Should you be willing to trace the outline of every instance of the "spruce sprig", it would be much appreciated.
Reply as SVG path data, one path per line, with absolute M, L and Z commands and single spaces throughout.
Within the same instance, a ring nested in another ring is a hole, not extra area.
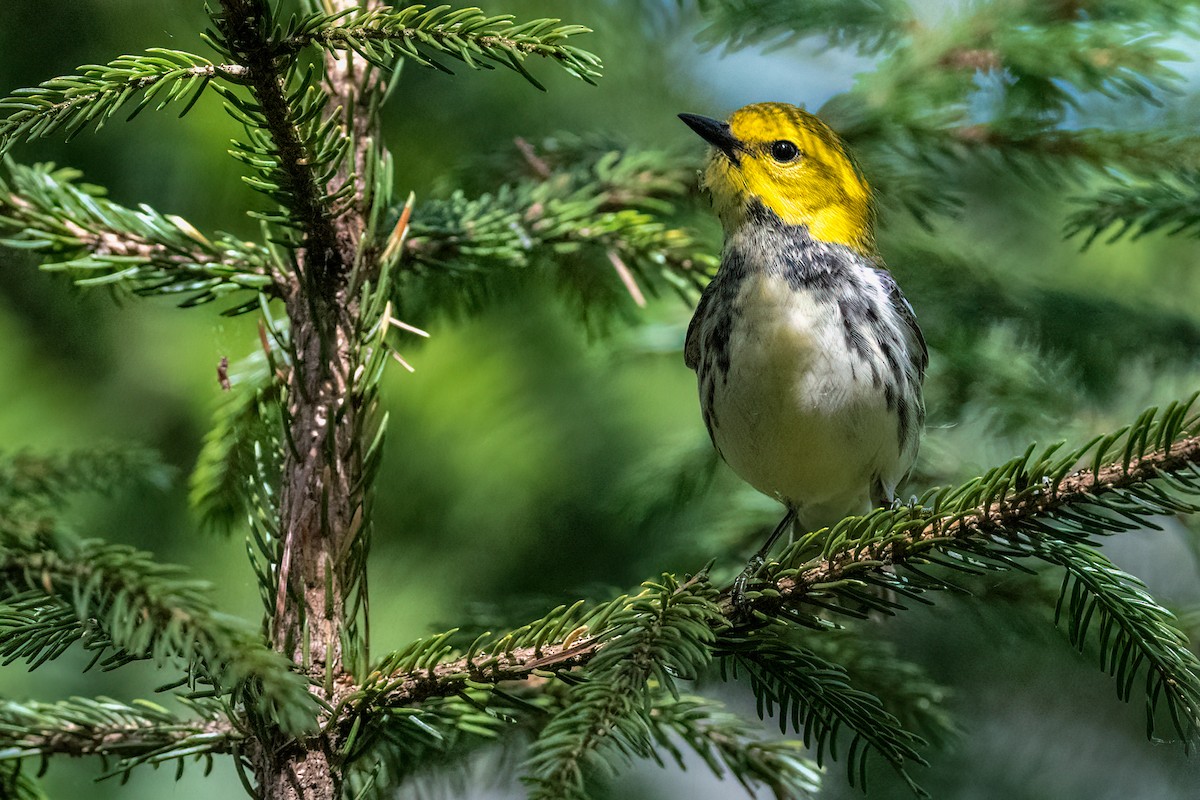
M 826 35 L 831 46 L 853 46 L 862 54 L 874 53 L 896 43 L 912 23 L 912 13 L 906 0 L 820 0 L 801 5 L 783 0 L 697 0 L 708 26 L 700 33 L 700 41 L 709 46 L 723 45 L 730 50 L 766 43 L 773 48 L 787 46 L 807 36 Z
M 214 755 L 233 752 L 243 737 L 210 702 L 186 703 L 196 716 L 182 717 L 158 704 L 143 700 L 126 703 L 106 697 L 73 698 L 52 703 L 0 701 L 0 761 L 17 760 L 33 756 L 99 756 L 113 764 L 108 775 L 125 774 L 138 765 L 197 759 L 205 761 L 205 770 L 211 769 Z
M 829 757 L 844 760 L 850 785 L 866 786 L 868 756 L 873 752 L 886 760 L 914 793 L 923 794 L 906 770 L 909 763 L 926 764 L 917 749 L 926 743 L 919 736 L 905 729 L 875 696 L 855 686 L 843 667 L 789 641 L 792 627 L 778 621 L 741 635 L 722 636 L 719 648 L 723 676 L 734 678 L 745 675 L 755 696 L 759 718 L 775 717 L 782 732 L 800 733 L 806 746 L 814 750 L 818 767 Z
M 24 613 L 10 613 L 5 620 L 20 626 L 0 633 L 0 639 L 15 642 L 6 658 L 20 657 L 35 666 L 64 651 L 70 637 L 92 652 L 92 663 L 110 670 L 135 661 L 150 660 L 162 666 L 182 665 L 185 670 L 184 683 L 231 697 L 230 702 L 274 722 L 287 731 L 300 732 L 313 728 L 316 709 L 305 679 L 291 670 L 285 658 L 264 646 L 254 631 L 214 609 L 205 584 L 182 578 L 179 568 L 160 565 L 146 553 L 94 540 L 77 540 L 62 534 L 47 534 L 34 538 L 0 537 L 0 587 L 10 607 Z
M 90 126 L 98 130 L 124 106 L 137 99 L 127 118 L 132 119 L 152 104 L 159 111 L 171 104 L 182 103 L 181 117 L 189 111 L 215 79 L 238 82 L 244 77 L 244 68 L 234 64 L 216 64 L 198 55 L 164 48 L 153 48 L 140 55 L 125 55 L 105 65 L 81 66 L 79 74 L 57 77 L 30 88 L 20 89 L 0 101 L 0 153 L 6 152 L 15 142 L 45 137 L 61 132 L 69 139 Z
M 770 569 L 754 612 L 767 618 L 779 611 L 801 624 L 822 628 L 827 612 L 863 617 L 868 610 L 893 614 L 910 601 L 922 601 L 926 592 L 955 588 L 947 576 L 954 572 L 976 573 L 1025 568 L 1022 559 L 1038 560 L 1066 568 L 1072 602 L 1063 604 L 1071 642 L 1080 645 L 1094 615 L 1101 621 L 1100 656 L 1106 671 L 1118 677 L 1118 695 L 1128 699 L 1130 681 L 1145 667 L 1147 711 L 1151 719 L 1159 703 L 1164 700 L 1177 735 L 1186 743 L 1200 726 L 1200 661 L 1190 649 L 1173 615 L 1146 594 L 1136 580 L 1108 564 L 1087 545 L 1099 536 L 1156 526 L 1156 515 L 1200 511 L 1200 441 L 1195 398 L 1145 412 L 1134 424 L 1068 453 L 1055 446 L 1039 452 L 1034 449 L 962 486 L 931 491 L 910 507 L 884 509 L 839 523 L 830 530 L 803 536 L 782 554 L 778 565 Z
M 638 303 L 669 290 L 691 299 L 715 267 L 712 242 L 676 221 L 672 205 L 686 199 L 692 163 L 673 159 L 661 150 L 646 150 L 604 142 L 564 141 L 561 137 L 536 150 L 522 141 L 534 174 L 501 185 L 496 189 L 473 197 L 462 191 L 421 203 L 414 214 L 396 287 L 395 303 L 401 312 L 418 305 L 426 312 L 447 295 L 477 306 L 500 276 L 509 271 L 559 264 L 570 268 L 551 267 L 560 275 L 559 286 L 596 299 L 595 286 L 622 287 Z
M 715 628 L 721 623 L 714 590 L 703 577 L 682 584 L 665 575 L 661 583 L 647 583 L 645 591 L 612 617 L 609 628 L 602 635 L 605 644 L 589 664 L 582 681 L 572 688 L 565 708 L 547 724 L 532 747 L 526 765 L 530 796 L 539 800 L 586 800 L 586 783 L 594 773 L 614 774 L 613 756 L 650 757 L 652 741 L 650 711 L 656 689 L 675 695 L 675 680 L 695 678 L 711 659 Z
M 80 182 L 80 172 L 47 164 L 24 166 L 6 158 L 7 181 L 0 175 L 0 244 L 36 253 L 45 270 L 67 273 L 79 286 L 105 286 L 143 296 L 163 295 L 181 297 L 180 306 L 190 307 L 228 297 L 239 298 L 226 313 L 238 313 L 257 307 L 257 294 L 276 294 L 269 268 L 270 256 L 264 248 L 226 234 L 206 236 L 181 217 L 162 214 L 147 206 L 131 209 L 111 201 L 100 187 Z
M 764 740 L 757 726 L 728 711 L 719 702 L 698 696 L 657 697 L 649 716 L 651 732 L 660 751 L 669 754 L 682 769 L 687 763 L 680 741 L 697 754 L 717 777 L 722 778 L 731 773 L 752 797 L 759 788 L 767 788 L 776 799 L 805 800 L 817 797 L 822 785 L 822 770 L 807 757 L 808 749 L 802 741 L 795 739 Z
M 591 32 L 587 27 L 572 24 L 564 25 L 558 19 L 536 19 L 518 23 L 512 15 L 488 15 L 477 8 L 454 9 L 446 5 L 430 7 L 418 4 L 401 8 L 383 7 L 350 14 L 313 15 L 296 21 L 281 42 L 281 49 L 289 51 L 315 45 L 327 49 L 353 51 L 381 69 L 392 70 L 400 59 L 410 59 L 416 63 L 450 73 L 450 69 L 439 60 L 439 56 L 451 57 L 474 69 L 490 69 L 497 65 L 514 70 L 539 89 L 545 88 L 527 69 L 525 61 L 532 56 L 554 61 L 570 74 L 591 84 L 600 76 L 601 61 L 594 54 L 566 43 L 569 38 Z
M 1057 446 L 1030 452 L 962 485 L 933 490 L 911 506 L 880 510 L 799 539 L 769 566 L 738 607 L 724 594 L 711 624 L 716 634 L 710 650 L 748 658 L 759 649 L 758 635 L 792 650 L 769 663 L 741 665 L 753 671 L 763 709 L 779 704 L 786 690 L 788 713 L 805 707 L 802 698 L 820 693 L 823 676 L 831 678 L 830 692 L 847 683 L 840 666 L 808 675 L 818 683 L 804 689 L 772 683 L 784 679 L 783 663 L 827 663 L 814 650 L 791 644 L 779 632 L 809 627 L 806 638 L 826 636 L 840 618 L 897 613 L 931 592 L 957 588 L 953 575 L 1029 568 L 1036 561 L 1067 568 L 1068 599 L 1061 608 L 1072 644 L 1080 645 L 1094 621 L 1100 631 L 1099 651 L 1103 668 L 1118 678 L 1119 697 L 1130 698 L 1133 678 L 1144 671 L 1149 717 L 1163 702 L 1181 739 L 1190 739 L 1200 718 L 1200 664 L 1171 614 L 1148 597 L 1135 580 L 1107 564 L 1085 544 L 1099 536 L 1151 526 L 1157 514 L 1197 511 L 1200 503 L 1200 425 L 1193 398 L 1160 409 L 1150 409 L 1133 424 L 1071 452 Z M 482 638 L 460 656 L 448 633 L 422 643 L 381 665 L 380 689 L 362 698 L 363 705 L 406 706 L 425 698 L 449 695 L 470 682 L 488 684 L 546 673 L 561 674 L 586 665 L 617 640 L 611 624 L 627 601 L 621 598 L 588 611 L 581 604 L 561 609 L 489 646 Z M 914 760 L 918 739 L 890 718 L 896 733 L 877 748 L 897 769 Z M 851 706 L 827 706 L 822 731 L 831 738 L 839 726 L 858 727 L 840 714 Z M 568 736 L 569 712 L 563 711 L 553 739 L 569 756 L 579 741 Z M 638 754 L 637 717 L 625 719 L 626 754 Z M 582 786 L 581 762 L 566 758 L 575 768 L 555 786 Z M 863 778 L 863 751 L 856 747 L 850 768 L 856 780 Z M 945 732 L 943 722 L 918 721 L 937 735 Z M 694 647 L 705 640 L 693 636 L 684 655 L 695 659 Z M 577 736 L 592 728 L 584 724 L 570 727 Z M 863 721 L 866 706 L 858 704 L 855 719 Z M 889 713 L 880 709 L 876 729 Z
M 1078 209 L 1067 218 L 1063 234 L 1068 237 L 1082 236 L 1085 249 L 1103 235 L 1106 245 L 1127 237 L 1135 240 L 1151 233 L 1160 231 L 1168 236 L 1184 235 L 1195 237 L 1200 231 L 1200 170 L 1188 167 L 1160 177 L 1153 182 L 1130 180 L 1097 190 L 1089 196 L 1077 198 Z

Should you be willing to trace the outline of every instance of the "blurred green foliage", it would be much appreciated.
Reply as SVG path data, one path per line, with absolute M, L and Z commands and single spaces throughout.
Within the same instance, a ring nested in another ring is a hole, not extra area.
M 413 308 L 404 318 L 433 335 L 403 351 L 417 372 L 392 371 L 383 390 L 392 418 L 376 503 L 376 535 L 371 554 L 371 648 L 379 653 L 496 604 L 513 615 L 634 583 L 660 570 L 692 571 L 738 547 L 726 534 L 751 517 L 770 523 L 772 504 L 744 490 L 711 455 L 679 349 L 690 308 L 669 295 L 639 311 L 628 298 L 622 323 L 582 329 L 573 308 L 538 280 L 516 278 L 484 314 L 470 319 Z M 931 424 L 912 490 L 965 478 L 1040 441 L 1069 437 L 1076 442 L 1125 422 L 1145 405 L 1183 396 L 1199 384 L 1200 282 L 1195 241 L 1158 234 L 1081 250 L 1082 238 L 1063 240 L 1063 223 L 1098 176 L 1072 180 L 980 156 L 946 166 L 945 182 L 962 201 L 956 217 L 934 217 L 930 230 L 896 207 L 884 207 L 881 249 L 917 311 L 933 351 L 927 394 Z M 220 317 L 215 306 L 179 313 L 165 301 L 112 303 L 104 291 L 79 291 L 18 252 L 2 250 L 0 262 L 0 443 L 6 450 L 49 450 L 119 441 L 158 451 L 178 477 L 168 488 L 79 503 L 70 510 L 80 530 L 147 549 L 218 584 L 220 609 L 254 619 L 260 610 L 242 541 L 203 535 L 187 507 L 185 485 L 220 392 L 215 369 L 222 356 L 236 360 L 258 347 L 252 319 Z M 683 110 L 719 115 L 753 100 L 819 103 L 853 84 L 852 70 L 871 69 L 870 55 L 837 61 L 816 37 L 801 38 L 769 54 L 706 52 L 704 27 L 690 2 L 510 0 L 484 4 L 488 11 L 560 16 L 595 28 L 586 45 L 607 61 L 607 75 L 595 88 L 552 73 L 542 97 L 511 73 L 457 76 L 407 67 L 384 123 L 402 189 L 426 198 L 473 186 L 481 167 L 520 167 L 517 136 L 536 143 L 559 132 L 611 134 L 632 142 L 686 152 L 696 144 L 674 115 Z M 934 755 L 919 781 L 938 798 L 1191 798 L 1200 784 L 1200 769 L 1179 750 L 1141 741 L 1140 708 L 1113 703 L 1109 682 L 1045 626 L 1055 595 L 1042 578 L 1006 576 L 971 585 L 999 605 L 954 601 L 880 625 L 878 634 L 948 688 L 962 736 Z M 67 144 L 51 140 L 20 147 L 15 156 L 76 166 L 120 202 L 180 214 L 203 229 L 250 234 L 244 208 L 261 206 L 224 150 L 236 130 L 209 96 L 183 121 L 150 113 Z M 10 0 L 0 5 L 0 90 L 4 93 L 115 55 L 185 41 L 206 23 L 200 3 L 153 4 L 134 0 Z M 1194 533 L 1167 519 L 1165 532 L 1131 535 L 1113 550 L 1164 599 L 1184 609 L 1198 602 Z M 154 680 L 148 669 L 78 675 L 84 654 L 73 654 L 28 676 L 11 666 L 0 675 L 4 695 L 47 700 L 74 694 L 132 699 Z M 1179 65 L 1186 77 L 1166 108 L 1094 92 L 1085 75 L 1070 93 L 1075 115 L 1152 125 L 1197 107 L 1193 66 Z M 239 790 L 230 768 L 206 778 L 140 771 L 126 787 L 110 781 L 88 789 L 92 797 L 207 797 Z M 727 797 L 732 788 L 637 772 L 611 791 L 633 797 Z M 54 765 L 45 782 L 51 796 L 74 797 L 96 773 L 89 764 Z M 871 797 L 898 797 L 905 790 L 879 769 Z M 955 3 L 917 3 L 924 18 L 952 13 Z M 714 224 L 702 214 L 690 222 L 718 248 Z M 831 779 L 825 796 L 856 796 Z M 673 492 L 698 498 L 672 503 Z

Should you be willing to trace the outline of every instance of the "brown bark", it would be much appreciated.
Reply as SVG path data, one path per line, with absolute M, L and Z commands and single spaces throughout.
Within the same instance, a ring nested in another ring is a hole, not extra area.
M 288 300 L 295 362 L 288 386 L 289 446 L 285 455 L 281 501 L 282 561 L 272 644 L 302 667 L 314 684 L 314 690 L 327 704 L 336 705 L 339 679 L 346 670 L 347 648 L 365 647 L 365 642 L 355 640 L 355 627 L 347 612 L 348 593 L 358 579 L 348 571 L 356 566 L 344 557 L 362 514 L 361 465 L 357 456 L 356 423 L 360 413 L 349 390 L 353 364 L 353 304 L 346 302 L 344 289 L 331 303 L 316 304 L 299 291 Z M 274 753 L 263 747 L 255 769 L 262 797 L 283 800 L 331 800 L 341 793 L 341 769 L 336 759 L 339 744 L 336 727 L 329 727 L 317 736 Z

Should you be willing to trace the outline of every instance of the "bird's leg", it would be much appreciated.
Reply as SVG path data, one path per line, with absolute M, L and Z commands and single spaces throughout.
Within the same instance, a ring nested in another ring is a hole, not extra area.
M 732 586 L 731 595 L 735 608 L 742 609 L 745 605 L 744 596 L 750 580 L 755 577 L 765 564 L 767 555 L 772 547 L 781 535 L 796 518 L 796 510 L 790 507 L 785 515 L 762 546 L 748 562 L 746 566 L 735 580 Z

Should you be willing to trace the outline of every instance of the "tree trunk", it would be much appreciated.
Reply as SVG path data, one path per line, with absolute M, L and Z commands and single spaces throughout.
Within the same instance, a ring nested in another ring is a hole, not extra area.
M 358 280 L 373 276 L 373 255 L 358 252 L 364 227 L 363 187 L 358 184 L 354 195 L 329 220 L 334 246 L 312 247 L 298 253 L 300 275 L 292 275 L 285 307 L 290 321 L 292 369 L 288 379 L 284 460 L 280 502 L 281 547 L 276 604 L 271 627 L 271 644 L 298 664 L 313 682 L 313 691 L 329 706 L 336 706 L 352 680 L 352 667 L 366 663 L 368 643 L 358 615 L 365 615 L 364 508 L 366 492 L 363 470 L 363 430 L 371 411 L 355 385 L 360 329 L 358 290 L 350 267 L 358 261 Z M 307 739 L 262 742 L 254 760 L 260 795 L 271 800 L 332 800 L 341 796 L 344 774 L 338 756 L 342 742 L 333 728 Z M 327 192 L 362 174 L 376 121 L 364 96 L 381 89 L 378 79 L 363 60 L 347 52 L 338 59 L 327 55 L 325 88 L 331 96 L 328 113 L 340 115 L 355 148 Z M 333 0 L 331 11 L 359 5 L 355 0 Z
M 279 586 L 272 638 L 273 646 L 294 660 L 314 682 L 314 691 L 327 703 L 336 706 L 338 687 L 345 684 L 347 650 L 366 648 L 346 603 L 351 589 L 358 583 L 357 560 L 345 558 L 361 524 L 363 500 L 357 424 L 360 412 L 351 385 L 354 357 L 354 304 L 347 301 L 344 287 L 331 303 L 318 304 L 301 291 L 288 300 L 295 363 L 289 382 L 287 417 L 290 424 L 284 460 L 280 528 L 283 537 Z M 276 753 L 263 748 L 256 769 L 261 794 L 274 800 L 330 800 L 340 796 L 342 775 L 335 757 L 340 745 L 333 730 L 299 742 L 288 743 Z

